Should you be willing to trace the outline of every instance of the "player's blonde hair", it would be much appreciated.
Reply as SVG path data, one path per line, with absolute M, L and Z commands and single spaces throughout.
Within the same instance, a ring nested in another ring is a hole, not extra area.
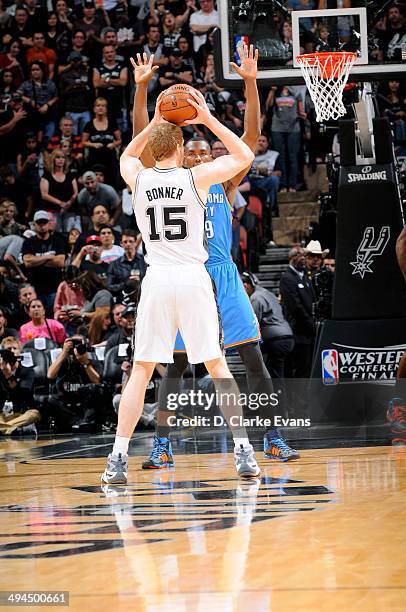
M 155 161 L 160 161 L 171 156 L 176 150 L 177 146 L 183 146 L 183 136 L 181 128 L 172 124 L 160 124 L 153 128 L 148 139 L 148 142 L 151 154 Z

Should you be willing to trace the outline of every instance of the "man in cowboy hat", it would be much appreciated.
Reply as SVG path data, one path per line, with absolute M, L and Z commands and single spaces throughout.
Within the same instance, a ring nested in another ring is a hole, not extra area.
M 316 240 L 311 240 L 304 250 L 306 258 L 307 274 L 312 283 L 316 298 L 313 308 L 313 314 L 316 321 L 331 318 L 332 298 L 334 275 L 333 271 L 326 264 L 326 257 L 329 253 L 329 249 L 322 250 L 320 242 Z
M 317 240 L 311 240 L 308 244 L 304 249 L 306 257 L 306 265 L 310 274 L 310 277 L 313 278 L 316 273 L 320 271 L 323 263 L 323 259 L 326 257 L 329 252 L 329 249 L 322 250 L 320 242 Z

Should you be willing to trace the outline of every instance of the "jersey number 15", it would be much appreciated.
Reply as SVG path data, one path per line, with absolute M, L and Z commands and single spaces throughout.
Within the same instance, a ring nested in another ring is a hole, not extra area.
M 169 241 L 183 240 L 188 236 L 187 223 L 185 219 L 178 214 L 186 214 L 186 207 L 177 206 L 175 207 L 165 206 L 163 209 L 163 234 L 165 239 Z M 149 218 L 150 224 L 150 228 L 149 239 L 152 241 L 160 241 L 162 238 L 161 233 L 157 232 L 156 215 L 156 208 L 152 206 L 146 209 L 146 214 Z

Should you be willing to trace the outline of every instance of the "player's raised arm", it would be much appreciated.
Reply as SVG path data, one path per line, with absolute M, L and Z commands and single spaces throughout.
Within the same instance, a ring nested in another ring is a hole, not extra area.
M 140 160 L 141 155 L 144 150 L 148 140 L 148 138 L 153 128 L 158 125 L 163 121 L 159 108 L 161 103 L 162 94 L 161 93 L 157 100 L 155 114 L 152 120 L 129 144 L 121 156 L 120 161 L 120 170 L 123 178 L 132 191 L 133 191 L 138 174 L 144 167 Z
M 133 69 L 134 79 L 136 87 L 135 91 L 133 107 L 133 137 L 137 136 L 149 123 L 147 107 L 147 99 L 149 82 L 150 82 L 159 66 L 154 66 L 154 54 L 150 55 L 149 60 L 146 53 L 141 54 L 137 52 L 136 59 L 131 58 Z M 156 164 L 147 145 L 142 153 L 140 157 L 144 167 L 152 167 Z
M 254 153 L 260 133 L 260 104 L 256 80 L 257 75 L 258 49 L 254 49 L 253 44 L 248 48 L 245 44 L 242 49 L 238 48 L 240 60 L 240 66 L 232 62 L 230 64 L 240 76 L 244 79 L 246 100 L 246 107 L 244 117 L 244 132 L 240 139 L 249 146 Z M 247 173 L 250 168 L 246 168 L 224 185 L 228 201 L 233 202 L 235 198 L 236 191 L 241 181 Z
M 230 154 L 217 159 L 208 163 L 195 166 L 192 171 L 197 188 L 208 192 L 211 185 L 217 183 L 221 180 L 223 182 L 230 179 L 240 172 L 249 167 L 254 159 L 254 154 L 251 150 L 241 139 L 222 124 L 210 113 L 205 100 L 201 92 L 190 92 L 188 100 L 192 106 L 194 106 L 197 112 L 197 116 L 195 119 L 185 122 L 189 124 L 203 124 L 207 126 L 225 146 Z

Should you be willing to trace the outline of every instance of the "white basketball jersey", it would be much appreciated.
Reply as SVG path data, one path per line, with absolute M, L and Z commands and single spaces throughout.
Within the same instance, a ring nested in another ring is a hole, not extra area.
M 191 170 L 180 168 L 162 169 L 150 168 L 140 171 L 135 184 L 133 203 L 137 224 L 141 232 L 147 253 L 146 260 L 152 266 L 203 264 L 208 258 L 207 240 L 205 233 L 205 207 L 196 190 Z

